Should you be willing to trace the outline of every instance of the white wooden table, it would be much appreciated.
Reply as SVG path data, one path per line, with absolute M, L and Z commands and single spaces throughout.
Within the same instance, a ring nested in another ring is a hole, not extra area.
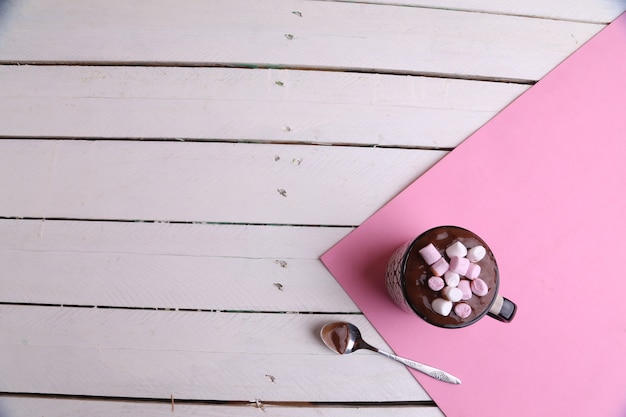
M 65 416 L 201 416 L 316 416 L 442 416 L 441 412 L 403 366 L 368 352 L 345 357 L 333 354 L 317 338 L 321 324 L 338 319 L 356 322 L 373 345 L 387 346 L 317 258 L 626 9 L 624 0 L 536 0 L 516 2 L 438 0 L 310 1 L 282 0 L 184 0 L 122 1 L 16 0 L 0 2 L 0 417 Z

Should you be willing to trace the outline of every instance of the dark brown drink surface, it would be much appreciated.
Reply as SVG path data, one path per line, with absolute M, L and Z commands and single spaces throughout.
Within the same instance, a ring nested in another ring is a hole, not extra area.
M 408 303 L 413 307 L 420 316 L 430 323 L 443 327 L 462 327 L 472 323 L 483 316 L 488 310 L 497 294 L 498 286 L 498 268 L 493 254 L 486 243 L 479 237 L 468 230 L 452 226 L 442 226 L 430 230 L 418 237 L 411 246 L 407 257 L 404 278 L 404 289 Z M 461 301 L 472 307 L 472 313 L 466 318 L 459 317 L 453 311 L 447 316 L 440 315 L 431 308 L 432 301 L 437 298 L 444 298 L 441 292 L 430 289 L 427 283 L 429 278 L 433 276 L 430 266 L 426 263 L 418 251 L 431 243 L 432 243 L 449 263 L 450 259 L 445 253 L 445 249 L 456 241 L 460 241 L 468 249 L 482 244 L 487 253 L 483 259 L 477 263 L 481 268 L 480 278 L 487 284 L 489 291 L 485 296 L 474 295 L 468 300 Z

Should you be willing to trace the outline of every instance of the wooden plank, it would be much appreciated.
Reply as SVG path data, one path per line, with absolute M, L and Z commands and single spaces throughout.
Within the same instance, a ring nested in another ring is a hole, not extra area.
M 191 309 L 241 311 L 353 312 L 360 311 L 319 261 L 292 260 L 217 258 L 161 255 L 153 256 L 121 254 L 81 254 L 57 252 L 45 253 L 32 253 L 1 251 L 0 255 L 3 265 L 3 300 L 10 302 L 100 306 Z
M 192 224 L 13 220 L 0 220 L 0 255 L 2 290 L 0 301 L 19 303 L 240 311 L 359 312 L 356 306 L 318 259 L 320 255 L 347 234 L 352 228 L 337 228 Z
M 360 223 L 446 154 L 440 151 L 318 146 L 159 142 L 3 140 L 0 144 L 0 188 L 3 192 L 0 208 L 1 217 L 79 218 L 145 220 L 334 225 L 355 225 Z
M 474 0 L 470 2 L 463 0 L 375 0 L 376 4 L 399 5 L 418 7 L 430 7 L 446 9 L 470 11 L 498 14 L 504 14 L 520 16 L 537 17 L 565 20 L 602 23 L 610 23 L 626 10 L 626 4 L 621 0 L 572 0 L 565 2 L 554 0 L 530 0 L 522 2 L 508 1 Z M 370 3 L 370 0 L 340 0 L 358 3 Z
M 40 253 L 57 252 L 76 253 L 158 255 L 263 259 L 289 260 L 317 260 L 323 253 L 354 229 L 350 227 L 317 227 L 214 224 L 206 224 L 127 222 L 0 219 L 0 250 L 8 250 Z
M 383 398 L 387 401 L 421 401 L 430 399 L 403 365 L 367 351 L 344 357 L 331 352 L 319 339 L 319 330 L 324 323 L 335 320 L 349 320 L 361 328 L 364 335 L 372 344 L 387 348 L 384 342 L 363 316 L 351 315 L 273 314 L 213 313 L 1 305 L 0 310 L 0 369 L 0 391 L 4 392 L 148 398 L 170 398 L 230 401 L 377 401 Z M 349 380 L 359 382 L 354 384 L 345 383 Z
M 601 29 L 605 25 L 423 8 L 351 3 L 284 0 L 228 0 L 207 2 L 200 0 L 156 0 L 146 4 L 121 0 L 104 2 L 93 0 L 77 3 L 66 0 L 29 0 L 10 4 L 6 9 L 8 23 L 1 34 L 4 46 L 0 51 L 0 61 L 15 62 L 151 63 L 197 65 L 245 64 L 254 66 L 356 69 L 370 71 L 451 74 L 461 77 L 484 77 L 502 79 L 538 80 Z
M 418 147 L 454 147 L 485 123 L 501 109 L 526 90 L 528 85 L 405 76 L 335 72 L 217 68 L 103 67 L 46 66 L 0 66 L 0 136 L 126 138 L 178 138 L 204 140 L 238 140 L 366 144 Z
M 86 400 L 10 397 L 0 397 L 0 415 L 8 417 L 29 417 L 43 415 L 47 417 L 84 416 L 97 417 L 124 416 L 136 416 L 169 417 L 174 415 L 180 417 L 198 417 L 202 416 L 223 417 L 239 416 L 244 417 L 258 417 L 261 410 L 264 416 L 277 417 L 291 417 L 295 415 L 302 417 L 348 417 L 352 416 L 367 417 L 377 417 L 383 415 L 392 415 L 396 417 L 444 417 L 443 413 L 435 407 L 427 406 L 407 406 L 381 405 L 335 406 L 322 405 L 318 406 L 296 406 L 254 403 L 244 406 L 181 403 L 174 399 L 174 406 L 168 402 L 158 403 Z

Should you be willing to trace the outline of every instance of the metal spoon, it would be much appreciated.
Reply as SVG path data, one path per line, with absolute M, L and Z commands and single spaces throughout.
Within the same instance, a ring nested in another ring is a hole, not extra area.
M 461 384 L 460 380 L 452 375 L 436 368 L 413 361 L 381 350 L 368 344 L 364 341 L 358 328 L 353 324 L 346 322 L 333 322 L 323 326 L 320 332 L 321 338 L 328 348 L 337 353 L 342 354 L 349 354 L 360 349 L 367 349 L 382 354 L 382 355 L 400 362 L 429 376 L 442 381 L 454 384 Z

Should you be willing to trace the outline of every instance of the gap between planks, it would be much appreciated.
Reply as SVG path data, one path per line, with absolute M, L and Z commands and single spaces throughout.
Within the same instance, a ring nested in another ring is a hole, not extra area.
M 355 401 L 266 401 L 259 399 L 254 401 L 244 400 L 223 400 L 174 398 L 173 396 L 168 398 L 132 397 L 120 397 L 88 395 L 53 394 L 20 392 L 0 392 L 0 397 L 39 398 L 117 402 L 138 403 L 158 403 L 181 404 L 198 404 L 213 405 L 236 406 L 252 406 L 257 408 L 261 408 L 265 405 L 296 408 L 301 407 L 314 407 L 318 408 L 331 407 L 366 407 L 371 408 L 394 407 L 431 407 L 436 406 L 435 402 L 431 400 L 405 401 L 383 401 L 377 402 Z
M 107 223 L 135 223 L 158 224 L 187 225 L 244 226 L 292 227 L 323 228 L 335 228 L 339 229 L 346 228 L 355 228 L 359 225 L 312 224 L 278 223 L 261 223 L 239 222 L 224 222 L 170 220 L 152 219 L 136 219 L 132 220 L 128 219 L 86 218 L 62 217 L 30 217 L 26 216 L 22 217 L 10 216 L 0 216 L 0 220 L 5 220 L 53 222 L 84 222 Z
M 303 66 L 295 65 L 276 65 L 256 63 L 199 62 L 171 61 L 73 61 L 69 60 L 65 61 L 9 60 L 0 60 L 0 66 L 20 66 L 24 65 L 35 66 L 96 67 L 145 67 L 168 68 L 216 68 L 262 70 L 289 70 L 296 71 L 329 72 L 382 75 L 405 76 L 412 76 L 430 78 L 476 81 L 526 85 L 533 86 L 539 80 L 528 79 L 486 76 L 437 72 L 402 70 L 392 70 L 380 68 L 348 67 Z
M 0 301 L 0 306 L 38 307 L 43 307 L 47 308 L 51 307 L 66 308 L 93 309 L 120 310 L 142 310 L 163 312 L 167 311 L 172 312 L 186 312 L 237 314 L 288 314 L 311 315 L 346 315 L 361 316 L 364 314 L 359 311 L 284 311 L 262 310 L 238 309 L 212 309 L 190 308 L 157 307 L 137 306 L 92 305 L 80 304 L 69 304 L 65 303 L 61 304 L 49 303 L 21 302 L 14 302 Z
M 408 405 L 371 402 L 366 406 L 361 406 L 357 403 L 351 403 L 347 405 L 327 403 L 318 404 L 314 403 L 287 405 L 275 405 L 254 401 L 244 405 L 216 404 L 180 403 L 174 397 L 172 401 L 154 402 L 133 402 L 53 398 L 0 396 L 0 412 L 13 417 L 30 417 L 40 415 L 45 415 L 49 417 L 65 417 L 69 415 L 88 415 L 94 417 L 108 417 L 112 415 L 123 416 L 145 415 L 165 417 L 173 415 L 184 417 L 197 417 L 209 415 L 216 417 L 230 417 L 234 415 L 241 417 L 258 417 L 260 410 L 265 416 L 282 417 L 291 417 L 297 414 L 301 417 L 318 417 L 322 415 L 329 417 L 352 417 L 356 411 L 360 417 L 378 417 L 381 412 L 398 417 L 443 417 L 442 412 L 435 406 Z
M 123 142 L 151 142 L 196 143 L 231 144 L 254 145 L 280 145 L 340 147 L 357 148 L 403 149 L 408 150 L 441 151 L 450 152 L 456 148 L 452 146 L 428 146 L 418 145 L 414 146 L 408 145 L 391 145 L 371 143 L 325 142 L 301 141 L 282 141 L 270 139 L 259 139 L 255 140 L 247 139 L 227 139 L 168 137 L 134 137 L 128 136 L 123 138 L 111 136 L 90 137 L 78 136 L 62 136 L 58 135 L 50 136 L 41 135 L 35 136 L 5 135 L 0 134 L 0 139 L 12 140 L 37 141 L 41 140 L 62 141 L 80 141 L 91 142 L 100 141 Z
M 428 4 L 427 2 L 423 4 L 389 0 L 376 1 L 374 0 L 329 0 L 338 3 L 346 3 L 365 4 L 379 6 L 388 6 L 427 9 L 446 11 L 457 11 L 461 12 L 492 15 L 514 17 L 555 21 L 562 21 L 576 23 L 587 23 L 594 24 L 603 23 L 607 24 L 611 22 L 609 19 L 600 21 L 591 19 L 574 18 L 570 18 L 562 16 L 555 16 L 526 13 L 485 8 L 483 9 L 475 8 L 459 7 L 459 5 L 452 6 L 446 3 L 440 4 Z M 313 1 L 330 1 L 328 0 L 310 0 Z M 500 6 L 499 3 L 496 7 Z

